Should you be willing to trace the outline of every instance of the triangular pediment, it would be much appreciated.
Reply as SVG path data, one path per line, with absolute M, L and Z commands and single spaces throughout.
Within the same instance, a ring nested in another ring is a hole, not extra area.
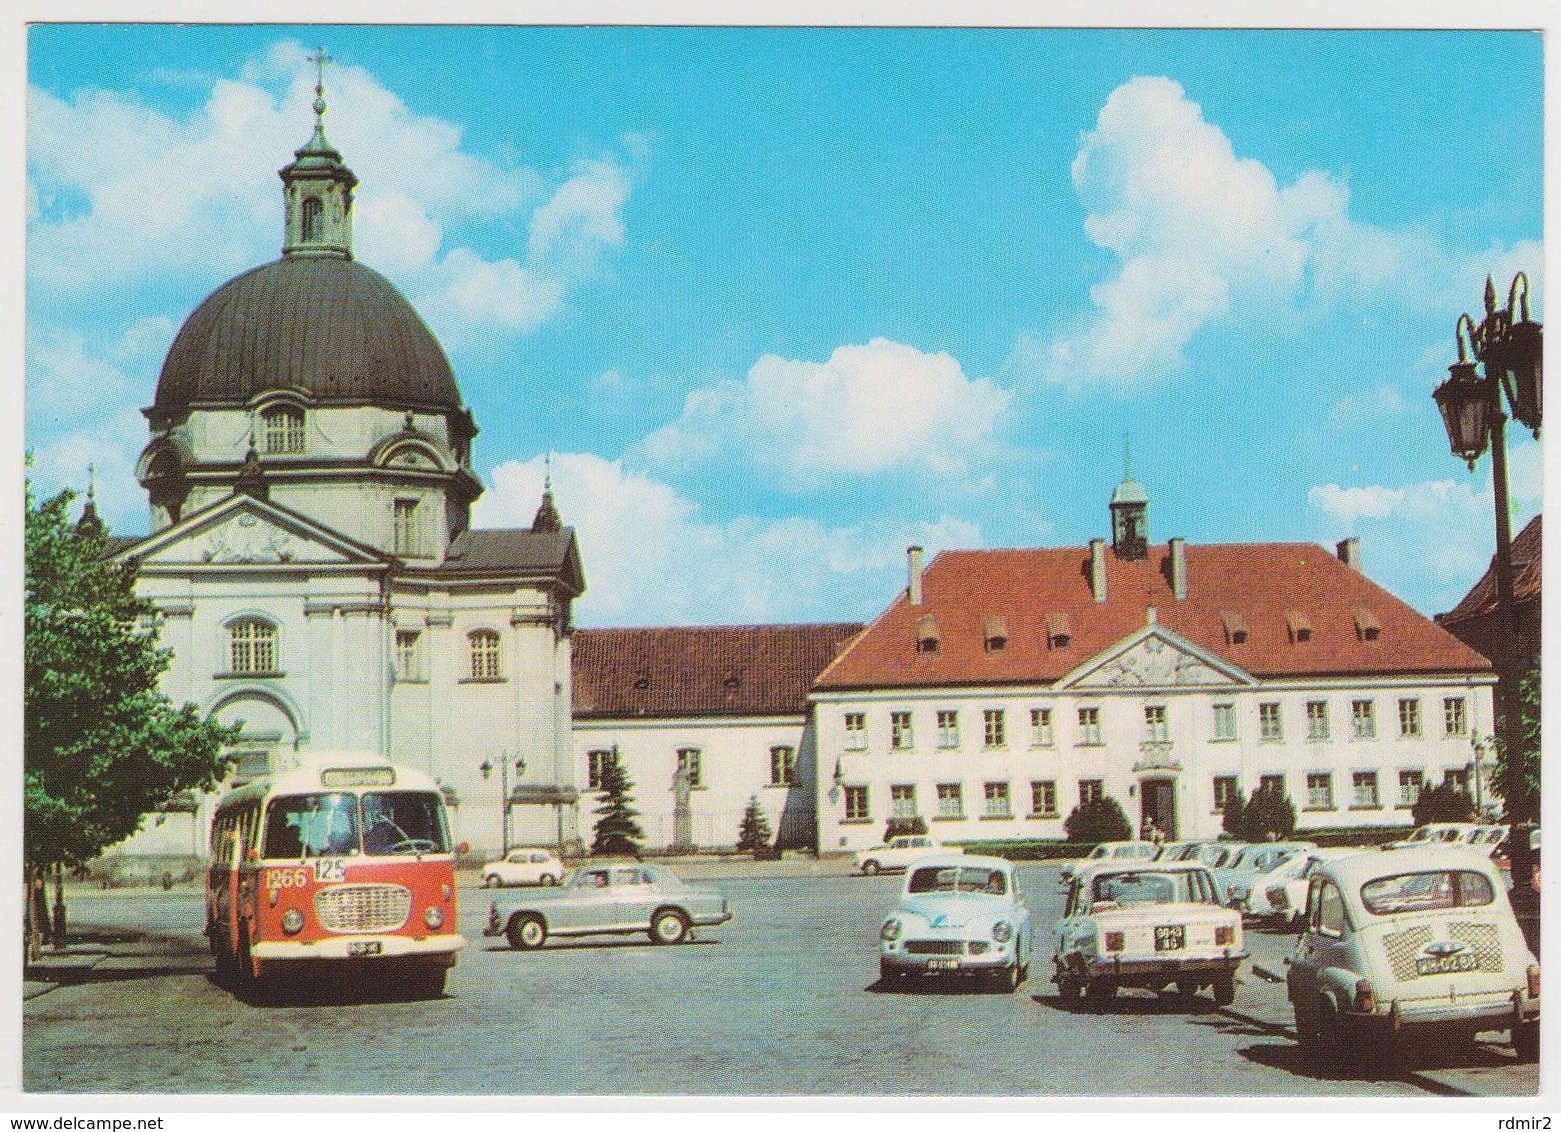
M 1255 678 L 1239 667 L 1201 648 L 1163 626 L 1152 624 L 1143 628 L 1077 667 L 1058 681 L 1058 686 L 1080 689 L 1158 689 L 1233 686 L 1256 684 Z
M 376 564 L 385 561 L 381 555 L 293 511 L 250 496 L 237 495 L 194 514 L 134 546 L 130 551 L 143 568 L 162 566 L 226 566 L 245 565 L 274 566 Z

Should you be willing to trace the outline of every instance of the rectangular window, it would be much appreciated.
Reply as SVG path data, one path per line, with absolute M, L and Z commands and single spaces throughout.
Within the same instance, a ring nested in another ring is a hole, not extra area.
M 1277 701 L 1259 704 L 1260 720 L 1260 740 L 1268 742 L 1282 741 L 1283 737 L 1281 710 L 1281 705 Z
M 1144 737 L 1146 742 L 1155 743 L 1169 743 L 1167 709 L 1163 706 L 1156 705 L 1144 707 L 1145 727 Z
M 1052 711 L 1048 708 L 1036 708 L 1030 710 L 1032 737 L 1031 741 L 1034 746 L 1048 747 L 1054 744 L 1052 717 Z
M 1370 700 L 1354 700 L 1352 704 L 1352 724 L 1354 738 L 1358 740 L 1370 740 L 1376 737 L 1374 701 Z
M 1332 778 L 1330 773 L 1308 773 L 1306 777 L 1307 787 L 1307 810 L 1333 810 Z
M 687 771 L 689 786 L 694 789 L 702 786 L 702 757 L 700 749 L 686 748 L 677 751 L 677 764 L 680 771 Z
M 788 746 L 779 746 L 771 748 L 771 786 L 794 786 L 796 782 L 796 750 Z
M 912 712 L 891 712 L 890 718 L 891 724 L 891 748 L 902 750 L 914 748 L 914 736 L 912 718 Z
M 395 630 L 395 654 L 396 678 L 402 681 L 414 681 L 422 679 L 420 647 L 421 633 L 414 630 Z
M 915 818 L 918 814 L 916 802 L 916 789 L 914 784 L 895 784 L 890 786 L 891 802 L 891 816 L 896 819 L 907 820 Z
M 1085 804 L 1098 800 L 1104 796 L 1103 780 L 1097 779 L 1079 780 L 1078 787 L 1080 805 Z
M 1285 789 L 1285 777 L 1281 774 L 1260 775 L 1259 789 L 1276 791 L 1282 793 Z
M 960 819 L 964 818 L 962 787 L 961 783 L 941 783 L 937 785 L 938 805 L 938 817 L 948 819 Z
M 1418 801 L 1424 782 L 1423 772 L 1419 770 L 1405 770 L 1399 772 L 1399 807 L 1413 807 Z
M 983 712 L 984 722 L 984 745 L 989 748 L 999 748 L 1005 746 L 1006 742 L 1005 725 L 1005 712 L 1000 709 L 988 709 Z
M 865 750 L 867 746 L 866 713 L 849 712 L 844 714 L 845 747 L 849 750 Z
M 588 753 L 588 789 L 595 790 L 601 790 L 606 768 L 612 758 L 612 752 L 608 750 L 593 750 Z
M 1307 737 L 1309 741 L 1323 741 L 1329 738 L 1328 706 L 1326 701 L 1308 701 L 1306 705 L 1307 721 Z
M 1032 797 L 1032 816 L 1042 816 L 1053 817 L 1057 815 L 1057 793 L 1055 781 L 1049 780 L 1031 781 Z
M 1012 815 L 1009 782 L 986 782 L 985 787 L 985 799 L 986 805 L 985 816 L 989 818 L 1010 818 Z
M 847 821 L 869 821 L 869 804 L 868 787 L 864 785 L 848 785 L 844 787 L 845 817 Z
M 1235 704 L 1227 703 L 1213 705 L 1213 740 L 1218 741 L 1231 741 L 1237 739 L 1237 729 Z
M 1470 775 L 1467 768 L 1444 770 L 1444 784 L 1451 784 L 1466 792 L 1469 790 Z
M 1378 776 L 1376 772 L 1354 772 L 1352 780 L 1354 796 L 1353 808 L 1362 809 L 1380 809 L 1380 801 L 1378 785 Z
M 1466 712 L 1466 703 L 1464 697 L 1451 697 L 1444 699 L 1444 715 L 1445 735 L 1449 737 L 1462 737 L 1468 734 L 1468 722 Z
M 1240 798 L 1240 789 L 1238 776 L 1216 776 L 1213 780 L 1214 809 L 1223 812 L 1227 806 Z
M 1401 737 L 1415 738 L 1420 737 L 1422 733 L 1420 703 L 1419 699 L 1399 699 L 1398 704 Z
M 950 710 L 937 711 L 938 733 L 938 746 L 943 749 L 949 749 L 958 748 L 960 744 L 958 716 L 958 712 Z
M 395 499 L 393 506 L 393 552 L 399 555 L 414 557 L 426 556 L 421 535 L 421 525 L 419 501 L 415 499 Z
M 1100 709 L 1094 707 L 1078 708 L 1079 741 L 1077 745 L 1086 746 L 1097 746 L 1102 744 L 1100 720 Z
M 297 454 L 305 451 L 305 418 L 301 409 L 283 408 L 263 413 L 264 446 L 267 454 Z

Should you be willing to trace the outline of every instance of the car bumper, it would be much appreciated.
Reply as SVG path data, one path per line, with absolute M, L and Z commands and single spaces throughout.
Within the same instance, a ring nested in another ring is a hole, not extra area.
M 1103 978 L 1152 981 L 1158 978 L 1169 980 L 1185 975 L 1214 975 L 1235 972 L 1248 953 L 1244 951 L 1217 955 L 1141 958 L 1110 957 L 1076 957 L 1070 962 L 1066 961 L 1061 965 L 1066 969 L 1078 971 L 1086 979 Z
M 1015 965 L 1017 956 L 1010 950 L 996 951 L 981 955 L 916 955 L 880 950 L 881 960 L 889 969 L 907 974 L 931 974 L 955 976 L 963 974 L 982 974 L 1006 969 Z
M 256 942 L 251 947 L 251 953 L 256 960 L 267 966 L 330 960 L 349 960 L 369 962 L 405 959 L 443 960 L 445 965 L 453 965 L 457 953 L 466 946 L 466 938 L 458 933 L 420 938 L 392 935 L 333 937 L 312 942 L 288 940 Z M 373 953 L 365 954 L 361 949 L 364 944 L 378 946 Z
M 1518 995 L 1497 993 L 1462 996 L 1455 1002 L 1447 999 L 1397 1001 L 1381 1006 L 1370 1015 L 1350 1014 L 1346 1016 L 1357 1028 L 1381 1036 L 1410 1032 L 1420 1034 L 1441 1032 L 1470 1034 L 1507 1028 L 1515 1024 L 1538 1021 L 1541 1003 Z

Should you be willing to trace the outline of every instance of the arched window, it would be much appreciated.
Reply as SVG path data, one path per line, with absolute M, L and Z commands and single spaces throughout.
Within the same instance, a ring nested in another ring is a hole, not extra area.
M 322 221 L 323 205 L 318 197 L 310 196 L 304 200 L 302 210 L 302 226 L 301 237 L 303 241 L 316 241 L 322 237 Z
M 256 618 L 246 618 L 229 624 L 230 648 L 230 671 L 234 673 L 271 673 L 279 671 L 276 627 L 269 622 Z
M 267 410 L 262 415 L 264 451 L 269 454 L 297 454 L 305 451 L 305 419 L 303 410 L 292 406 L 284 406 Z
M 496 680 L 502 677 L 500 658 L 500 637 L 498 632 L 490 629 L 480 629 L 469 634 L 470 658 L 470 678 L 478 680 Z

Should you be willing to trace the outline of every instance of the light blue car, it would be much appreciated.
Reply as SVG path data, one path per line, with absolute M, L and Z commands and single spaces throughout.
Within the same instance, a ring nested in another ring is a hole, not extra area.
M 1014 864 L 1000 858 L 944 853 L 921 858 L 909 865 L 898 908 L 883 922 L 880 934 L 880 978 L 885 985 L 925 976 L 982 978 L 1000 990 L 1011 992 L 1027 979 L 1033 946 L 1032 914 L 1024 904 Z

